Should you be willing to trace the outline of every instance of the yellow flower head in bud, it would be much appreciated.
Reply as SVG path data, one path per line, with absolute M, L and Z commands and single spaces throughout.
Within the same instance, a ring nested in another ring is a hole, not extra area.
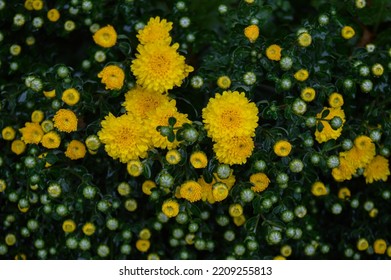
M 151 195 L 151 191 L 152 189 L 157 187 L 156 183 L 154 181 L 150 180 L 146 180 L 142 185 L 142 192 L 147 195 Z
M 179 204 L 176 200 L 170 199 L 165 201 L 164 201 L 162 205 L 162 211 L 166 216 L 170 218 L 175 217 L 178 215 L 179 211 Z
M 343 106 L 344 102 L 343 96 L 340 94 L 336 92 L 335 92 L 330 95 L 328 100 L 330 107 L 334 108 L 341 107 Z
M 289 257 L 291 255 L 292 251 L 292 247 L 289 245 L 285 245 L 281 247 L 280 251 L 281 255 L 285 257 Z
M 138 160 L 132 160 L 127 163 L 127 170 L 130 175 L 134 177 L 137 177 L 141 175 L 144 169 L 143 164 Z
M 227 76 L 220 76 L 217 80 L 217 85 L 222 89 L 228 89 L 231 85 L 231 79 Z
M 216 202 L 219 202 L 227 198 L 227 197 L 229 193 L 228 187 L 223 183 L 215 183 L 212 187 L 212 193 L 214 198 Z
M 34 0 L 26 0 L 24 4 L 24 6 L 26 9 L 30 11 L 33 10 L 33 5 L 32 5 Z
M 105 48 L 109 48 L 114 46 L 116 44 L 117 40 L 117 34 L 115 30 L 111 25 L 107 25 L 107 26 L 101 28 L 94 33 L 93 38 L 94 42 L 98 45 Z
M 54 22 L 58 21 L 60 17 L 60 14 L 58 10 L 54 8 L 52 9 L 50 9 L 47 13 L 47 18 L 50 20 L 48 21 Z
M 46 120 L 42 122 L 41 125 L 42 128 L 45 133 L 49 133 L 48 132 L 54 129 L 54 123 L 50 120 Z
M 249 181 L 254 185 L 250 188 L 255 192 L 261 192 L 263 191 L 269 186 L 270 180 L 265 173 L 256 173 L 251 175 Z
M 59 134 L 58 133 L 54 131 L 50 131 L 43 136 L 41 142 L 43 147 L 47 148 L 48 149 L 55 149 L 59 147 L 61 142 L 61 138 Z
M 26 145 L 23 141 L 18 139 L 19 140 L 14 140 L 11 145 L 11 151 L 16 154 L 18 155 L 22 154 L 25 150 L 26 149 Z
M 170 150 L 166 153 L 166 159 L 169 164 L 174 165 L 178 164 L 182 158 L 181 154 L 178 150 L 174 149 Z
M 56 96 L 56 92 L 54 88 L 53 90 L 49 91 L 43 91 L 44 96 L 48 98 L 54 98 Z
M 197 169 L 204 168 L 207 166 L 208 162 L 208 161 L 207 157 L 205 153 L 201 151 L 196 151 L 192 153 L 190 157 L 190 162 L 193 167 Z
M 12 246 L 15 245 L 16 241 L 16 236 L 13 234 L 7 234 L 5 238 L 5 242 L 8 246 Z
M 387 244 L 385 240 L 383 239 L 379 239 L 375 240 L 375 241 L 373 245 L 374 252 L 377 254 L 384 254 L 387 248 Z
M 316 93 L 314 89 L 310 87 L 308 87 L 304 88 L 301 92 L 301 94 L 300 96 L 304 101 L 309 102 L 313 101 L 315 99 Z
M 101 78 L 101 82 L 106 85 L 105 86 L 106 90 L 119 90 L 123 87 L 125 76 L 124 71 L 119 67 L 115 65 L 110 65 L 105 67 L 104 67 L 102 71 L 98 74 L 98 77 Z
M 282 50 L 280 46 L 276 44 L 272 44 L 274 45 L 270 45 L 266 50 L 266 54 L 267 58 L 271 60 L 278 61 L 281 59 L 281 50 Z
M 80 159 L 85 157 L 86 153 L 86 148 L 83 142 L 82 142 L 78 140 L 72 140 L 68 145 L 68 146 L 65 152 L 65 156 L 71 159 L 71 160 L 75 160 Z
M 341 188 L 338 192 L 338 198 L 342 199 L 343 200 L 347 199 L 351 197 L 351 193 L 349 189 L 346 187 Z
M 38 11 L 42 9 L 43 7 L 43 1 L 41 0 L 33 0 L 32 2 L 32 6 L 34 10 Z
M 151 231 L 147 228 L 145 228 L 141 230 L 139 234 L 139 238 L 145 240 L 147 240 L 151 238 Z
M 238 217 L 242 215 L 243 213 L 243 208 L 240 204 L 236 203 L 235 204 L 231 204 L 229 207 L 229 215 L 232 217 Z
M 357 242 L 357 249 L 360 251 L 364 251 L 368 249 L 369 245 L 368 241 L 364 238 L 360 238 Z
M 83 233 L 88 236 L 90 236 L 94 234 L 96 229 L 95 225 L 93 223 L 89 222 L 87 222 L 87 224 L 86 222 L 82 228 Z
M 242 215 L 235 217 L 233 217 L 233 221 L 235 225 L 239 227 L 240 226 L 244 225 L 246 221 L 246 219 L 244 215 L 242 213 Z
M 130 212 L 134 212 L 137 209 L 138 205 L 136 200 L 134 199 L 127 199 L 125 202 L 125 209 Z
M 274 257 L 273 260 L 286 260 L 286 258 L 284 256 L 278 255 Z
M 301 69 L 299 70 L 294 74 L 294 78 L 298 81 L 302 81 L 300 82 L 307 80 L 309 76 L 309 72 L 305 69 Z
M 298 44 L 303 47 L 307 47 L 311 45 L 312 41 L 312 39 L 311 35 L 307 32 L 305 32 L 301 33 L 298 37 Z
M 2 133 L 2 138 L 5 140 L 10 141 L 14 140 L 16 133 L 15 129 L 14 129 L 10 126 L 6 126 L 8 127 L 3 128 Z
M 65 90 L 62 95 L 62 98 L 61 98 L 63 102 L 70 106 L 72 106 L 78 103 L 80 99 L 80 93 L 74 88 L 70 88 L 66 90 Z
M 259 28 L 258 26 L 253 24 L 249 26 L 244 29 L 244 34 L 248 40 L 252 43 L 254 43 L 257 39 L 259 36 Z
M 63 222 L 62 228 L 64 232 L 68 233 L 72 233 L 76 228 L 76 224 L 73 220 L 69 219 Z
M 7 184 L 6 184 L 5 180 L 1 179 L 0 180 L 0 192 L 2 192 L 7 188 Z
M 78 120 L 74 112 L 70 110 L 66 109 L 59 109 L 56 113 L 53 118 L 54 123 L 54 127 L 58 129 L 59 131 L 68 133 L 76 131 L 77 129 Z
M 129 184 L 125 182 L 121 182 L 117 187 L 117 189 L 118 193 L 122 196 L 126 196 L 130 194 L 131 190 L 131 188 Z
M 40 110 L 36 110 L 32 112 L 31 118 L 32 122 L 37 123 L 41 123 L 43 121 L 44 117 L 44 112 Z
M 350 26 L 344 26 L 341 31 L 341 36 L 345 39 L 352 39 L 350 38 L 354 37 L 355 33 L 354 29 Z
M 202 196 L 202 188 L 200 184 L 198 182 L 190 180 L 182 184 L 180 189 L 180 193 L 181 197 L 191 202 L 195 202 L 201 200 Z
M 326 187 L 322 182 L 318 181 L 311 186 L 311 193 L 315 196 L 323 196 L 328 194 L 328 191 Z
M 101 144 L 101 143 L 97 135 L 90 135 L 86 138 L 85 143 L 86 145 L 89 150 L 93 151 L 97 151 L 99 148 Z
M 150 241 L 148 240 L 139 239 L 138 241 L 137 239 L 136 246 L 137 250 L 141 252 L 147 252 L 149 250 L 150 246 Z
M 376 208 L 372 208 L 374 209 L 370 210 L 369 215 L 371 218 L 375 218 L 378 214 L 379 210 Z
M 284 157 L 288 156 L 290 153 L 292 149 L 292 146 L 288 141 L 284 140 L 280 140 L 276 142 L 273 147 L 274 152 L 277 156 Z
M 382 65 L 379 63 L 377 63 L 373 65 L 371 69 L 374 76 L 380 77 L 384 73 L 384 69 Z

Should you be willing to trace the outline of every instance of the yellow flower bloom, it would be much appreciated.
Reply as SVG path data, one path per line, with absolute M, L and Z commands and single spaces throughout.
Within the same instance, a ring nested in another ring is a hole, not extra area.
M 48 98 L 54 98 L 56 96 L 56 92 L 54 88 L 53 90 L 49 91 L 43 91 L 44 96 Z
M 357 242 L 357 249 L 360 251 L 364 251 L 368 249 L 369 245 L 368 241 L 364 238 L 360 238 Z
M 172 149 L 167 152 L 165 157 L 168 163 L 174 165 L 178 164 L 182 158 L 181 154 L 178 150 L 174 149 Z
M 274 257 L 273 260 L 286 260 L 286 258 L 284 256 L 278 255 Z
M 139 30 L 136 36 L 139 40 L 141 44 L 150 44 L 148 43 L 157 44 L 164 44 L 169 45 L 171 42 L 171 38 L 169 33 L 172 28 L 172 22 L 169 22 L 165 19 L 160 20 L 158 16 L 154 18 L 150 18 L 147 24 L 143 29 Z
M 54 8 L 52 9 L 50 9 L 47 13 L 47 18 L 50 20 L 48 21 L 54 22 L 58 21 L 60 17 L 60 14 L 58 10 Z
M 212 193 L 214 198 L 216 202 L 219 202 L 227 198 L 227 197 L 229 193 L 228 187 L 223 183 L 215 183 L 212 187 Z
M 217 182 L 213 179 L 211 183 L 207 183 L 201 175 L 197 182 L 201 185 L 202 191 L 201 190 L 202 198 L 200 198 L 204 201 L 206 201 L 211 204 L 215 203 L 215 200 L 212 191 L 212 186 Z
M 68 133 L 76 131 L 77 129 L 78 120 L 74 112 L 70 110 L 66 109 L 59 109 L 56 113 L 53 118 L 54 123 L 54 127 L 56 127 L 59 131 Z
M 309 76 L 309 72 L 305 69 L 301 69 L 299 70 L 294 74 L 294 78 L 297 80 L 302 82 L 303 81 L 307 80 Z
M 33 5 L 32 7 L 33 0 L 26 0 L 24 4 L 24 7 L 28 10 L 30 11 L 33 10 Z
M 156 44 L 139 45 L 137 49 L 138 53 L 132 62 L 131 69 L 136 79 L 137 84 L 149 90 L 153 90 L 162 93 L 174 88 L 174 86 L 180 86 L 182 82 L 188 75 L 188 74 L 194 70 L 191 66 L 185 64 L 185 57 L 181 56 L 177 51 L 179 44 L 171 45 L 173 46 Z
M 280 251 L 281 255 L 285 257 L 289 257 L 292 253 L 292 247 L 289 245 L 285 245 L 281 247 Z
M 149 148 L 149 142 L 145 135 L 144 126 L 131 114 L 125 114 L 119 117 L 115 117 L 110 113 L 101 123 L 102 129 L 98 132 L 98 136 L 101 142 L 105 145 L 105 149 L 109 156 L 115 159 L 119 159 L 123 163 L 127 163 L 128 161 L 138 159 L 139 157 L 144 158 L 147 156 L 147 151 Z
M 273 147 L 274 152 L 277 156 L 284 157 L 288 156 L 290 153 L 292 149 L 292 146 L 288 141 L 284 140 L 280 140 L 276 142 Z
M 70 88 L 66 90 L 62 93 L 62 98 L 61 98 L 63 102 L 70 106 L 72 106 L 78 103 L 80 99 L 80 93 L 74 88 Z
M 239 164 L 244 164 L 251 155 L 253 151 L 254 147 L 254 142 L 252 138 L 247 136 L 243 136 L 239 137 L 234 136 L 234 137 L 218 141 L 218 142 L 213 145 L 213 149 L 216 155 L 217 160 L 221 163 L 230 164 L 228 165 Z
M 341 118 L 342 120 L 342 124 L 345 123 L 345 116 L 344 112 L 340 107 L 336 108 L 330 108 L 324 107 L 322 111 L 316 115 L 316 118 L 320 119 L 322 117 L 322 113 L 327 110 L 329 110 L 329 114 L 324 118 L 322 118 L 326 120 L 320 120 L 321 124 L 322 122 L 323 127 L 322 131 L 316 130 L 315 133 L 315 137 L 319 144 L 320 143 L 326 142 L 331 139 L 338 139 L 342 132 L 342 126 L 337 129 L 333 129 L 327 120 L 331 120 L 333 118 L 337 116 Z
M 125 209 L 130 212 L 135 212 L 133 211 L 137 210 L 138 205 L 136 200 L 134 199 L 127 199 L 125 202 Z
M 109 48 L 114 46 L 116 44 L 117 40 L 117 34 L 115 30 L 111 25 L 107 25 L 107 26 L 101 28 L 94 33 L 93 38 L 94 42 L 98 45 L 105 48 Z
M 365 168 L 363 175 L 364 175 L 367 184 L 369 183 L 373 183 L 373 181 L 377 181 L 381 180 L 385 182 L 390 174 L 389 164 L 388 159 L 382 156 L 378 155 L 377 154 L 368 164 Z
M 147 240 L 151 238 L 151 231 L 147 228 L 143 228 L 139 233 L 139 238 L 145 240 Z
M 301 33 L 298 37 L 298 44 L 303 47 L 307 47 L 311 45 L 312 41 L 312 39 L 311 35 L 307 32 L 305 32 Z
M 371 70 L 374 76 L 380 77 L 384 73 L 384 69 L 382 65 L 379 63 L 377 63 L 372 66 Z
M 242 136 L 251 137 L 255 135 L 255 130 L 258 125 L 258 109 L 255 103 L 251 102 L 246 98 L 244 92 L 240 93 L 237 91 L 225 91 L 221 94 L 217 93 L 215 98 L 210 98 L 208 104 L 202 111 L 203 120 L 209 137 L 210 137 L 215 141 L 231 138 L 235 136 L 239 137 Z
M 186 199 L 191 202 L 195 202 L 201 200 L 202 196 L 202 192 L 201 194 L 202 189 L 201 185 L 195 181 L 189 180 L 191 181 L 187 181 L 181 185 L 180 190 L 180 194 L 182 198 Z
M 128 112 L 132 112 L 134 116 L 142 121 L 147 119 L 148 115 L 155 112 L 155 111 L 159 106 L 168 102 L 168 95 L 164 95 L 160 93 L 142 88 L 143 87 L 136 86 L 125 94 L 125 102 L 122 104 Z
M 19 140 L 14 140 L 11 145 L 11 151 L 16 154 L 18 155 L 22 154 L 25 150 L 26 149 L 26 145 L 23 141 Z
M 231 204 L 229 207 L 229 215 L 232 217 L 238 217 L 242 215 L 243 213 L 243 208 L 240 204 L 236 203 L 235 204 Z
M 126 196 L 130 194 L 131 190 L 131 189 L 130 185 L 126 182 L 121 182 L 117 187 L 117 192 L 122 196 Z
M 175 217 L 178 215 L 179 211 L 179 203 L 175 200 L 171 199 L 167 199 L 169 200 L 164 201 L 162 205 L 162 211 L 166 216 L 170 218 Z
M 315 196 L 323 196 L 328 194 L 328 191 L 326 187 L 322 182 L 318 181 L 314 183 L 313 183 L 311 187 L 311 193 Z
M 102 71 L 98 74 L 98 77 L 101 78 L 101 83 L 105 84 L 106 91 L 107 90 L 119 90 L 123 87 L 125 76 L 124 71 L 119 67 L 115 65 L 111 65 L 104 67 Z
M 44 112 L 40 110 L 34 110 L 31 116 L 31 118 L 32 122 L 37 123 L 39 123 L 43 121 L 44 117 Z
M 301 92 L 301 97 L 304 101 L 309 102 L 313 101 L 315 99 L 316 93 L 314 89 L 310 87 L 308 87 L 304 88 Z
M 244 215 L 241 215 L 237 217 L 233 217 L 233 221 L 235 225 L 239 227 L 240 226 L 244 225 L 246 221 L 246 219 Z
M 72 160 L 75 160 L 80 159 L 85 157 L 86 153 L 86 148 L 83 142 L 82 142 L 78 140 L 72 140 L 68 145 L 64 155 Z
M 141 252 L 147 252 L 149 250 L 150 246 L 150 241 L 148 240 L 139 239 L 138 241 L 137 239 L 136 246 L 137 250 L 139 250 Z
M 6 184 L 5 180 L 1 179 L 0 180 L 0 192 L 2 192 L 7 188 L 7 184 Z
M 372 161 L 376 154 L 376 147 L 370 137 L 363 135 L 356 137 L 354 141 L 354 147 L 350 150 L 349 151 L 349 156 L 350 156 L 349 160 L 355 164 L 356 168 L 363 168 Z
M 186 114 L 183 114 L 177 111 L 176 104 L 175 100 L 171 100 L 170 102 L 166 102 L 159 106 L 155 111 L 150 113 L 148 117 L 148 121 L 144 124 L 146 131 L 146 137 L 151 140 L 153 146 L 157 148 L 166 149 L 173 149 L 179 146 L 180 142 L 178 142 L 175 138 L 174 142 L 170 142 L 167 137 L 162 135 L 156 128 L 159 126 L 169 126 L 168 120 L 172 117 L 176 119 L 175 127 L 180 127 L 186 123 L 191 123 L 188 119 Z
M 244 30 L 244 34 L 247 39 L 252 43 L 256 41 L 259 36 L 259 28 L 258 26 L 253 24 L 254 25 L 247 26 Z
M 55 149 L 59 147 L 61 142 L 61 138 L 58 133 L 54 131 L 51 131 L 43 135 L 41 142 L 43 147 L 47 148 L 48 149 Z
M 142 187 L 142 192 L 147 195 L 151 195 L 152 192 L 151 191 L 152 189 L 157 187 L 156 183 L 154 181 L 150 180 L 145 180 L 147 181 L 143 182 Z
M 222 89 L 228 89 L 231 85 L 231 79 L 227 76 L 223 75 L 225 76 L 220 76 L 217 80 L 217 86 L 221 88 Z
M 330 107 L 335 108 L 342 107 L 344 103 L 344 100 L 342 95 L 336 92 L 335 92 L 330 95 L 328 100 Z
M 90 135 L 86 138 L 85 143 L 86 145 L 89 150 L 93 151 L 97 151 L 101 145 L 101 143 L 97 135 Z
M 255 192 L 261 192 L 263 191 L 269 186 L 270 180 L 265 173 L 256 173 L 251 175 L 249 181 L 254 185 L 250 188 Z
M 274 45 L 270 45 L 266 50 L 266 54 L 267 58 L 271 60 L 278 61 L 281 59 L 281 50 L 282 50 L 280 46 L 276 44 L 272 44 Z
M 32 6 L 34 10 L 38 11 L 42 9 L 43 8 L 43 4 L 44 4 L 42 0 L 33 0 L 32 2 Z
M 351 197 L 351 193 L 349 189 L 346 187 L 341 188 L 338 192 L 338 198 L 342 199 L 343 200 L 344 200 Z
M 344 26 L 341 31 L 341 36 L 345 39 L 352 39 L 350 38 L 354 37 L 355 33 L 354 29 L 350 26 Z
M 94 234 L 96 229 L 95 225 L 93 223 L 89 222 L 88 222 L 86 223 L 85 223 L 82 229 L 83 233 L 88 236 L 90 236 Z
M 140 160 L 136 159 L 138 160 L 130 160 L 127 164 L 127 170 L 130 175 L 134 177 L 137 177 L 141 175 L 144 169 L 143 165 Z
M 22 140 L 27 144 L 38 144 L 41 140 L 44 134 L 44 133 L 40 125 L 36 123 L 27 122 L 23 128 L 19 129 L 19 130 L 22 134 L 21 140 Z
M 71 233 L 75 231 L 76 227 L 76 223 L 73 220 L 69 219 L 64 221 L 62 227 L 63 231 L 67 233 Z
M 387 244 L 385 240 L 383 239 L 379 239 L 375 240 L 375 241 L 373 245 L 374 252 L 377 254 L 384 254 L 387 248 Z
M 5 140 L 10 141 L 14 140 L 16 133 L 15 129 L 14 129 L 10 126 L 8 126 L 2 129 L 2 138 Z
M 193 167 L 197 169 L 204 168 L 207 166 L 208 162 L 208 161 L 207 157 L 205 153 L 201 151 L 196 151 L 192 153 L 190 157 L 190 162 Z
M 12 246 L 15 245 L 16 241 L 16 236 L 13 234 L 7 234 L 5 238 L 5 242 L 8 246 Z
M 350 163 L 350 161 L 346 158 L 344 153 L 340 153 L 340 159 L 339 157 L 340 162 L 339 166 L 332 169 L 332 175 L 335 181 L 340 182 L 342 182 L 346 180 L 351 180 L 353 175 L 356 171 L 356 167 Z

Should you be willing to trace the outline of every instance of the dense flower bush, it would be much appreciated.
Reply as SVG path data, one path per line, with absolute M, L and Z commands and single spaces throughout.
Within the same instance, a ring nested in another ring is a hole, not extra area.
M 310 1 L 267 0 L 175 1 L 143 0 L 64 0 L 52 1 L 40 0 L 0 1 L 0 257 L 7 259 L 347 259 L 391 259 L 391 191 L 389 162 L 391 143 L 391 105 L 390 84 L 391 56 L 390 3 L 382 0 Z

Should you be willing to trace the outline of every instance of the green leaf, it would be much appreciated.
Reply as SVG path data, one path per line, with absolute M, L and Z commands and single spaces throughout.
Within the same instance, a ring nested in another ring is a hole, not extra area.
M 324 126 L 322 122 L 320 120 L 317 125 L 317 129 L 319 132 L 323 132 L 322 131 L 324 128 Z
M 175 117 L 170 117 L 168 120 L 169 125 L 173 127 L 176 123 L 177 121 Z
M 321 115 L 322 120 L 323 119 L 327 117 L 329 115 L 330 111 L 331 110 L 327 109 L 323 111 Z

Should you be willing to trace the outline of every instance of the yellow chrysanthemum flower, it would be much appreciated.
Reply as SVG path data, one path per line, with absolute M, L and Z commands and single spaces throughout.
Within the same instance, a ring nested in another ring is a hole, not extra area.
M 41 123 L 43 121 L 44 117 L 44 112 L 40 110 L 34 110 L 31 115 L 31 121 L 35 123 Z
M 235 225 L 239 227 L 240 226 L 244 225 L 246 221 L 246 219 L 244 215 L 241 215 L 237 217 L 233 217 L 233 221 Z
M 5 140 L 10 141 L 14 140 L 16 133 L 15 129 L 10 126 L 8 126 L 2 129 L 2 138 Z
M 179 203 L 175 200 L 171 199 L 167 199 L 169 200 L 164 201 L 162 205 L 162 211 L 166 216 L 170 218 L 175 217 L 178 215 L 179 211 Z
M 107 26 L 101 28 L 94 33 L 93 38 L 93 39 L 96 44 L 105 48 L 109 48 L 115 45 L 117 41 L 117 34 L 115 30 L 111 25 L 107 25 Z
M 201 151 L 196 151 L 192 153 L 190 157 L 190 162 L 193 167 L 197 169 L 206 167 L 208 163 L 208 159 L 205 153 Z
M 13 140 L 13 142 L 11 144 L 11 151 L 16 154 L 18 155 L 22 154 L 25 150 L 26 149 L 26 145 L 22 140 L 16 139 L 18 140 Z
M 367 166 L 366 166 L 363 174 L 365 178 L 367 184 L 372 182 L 381 180 L 385 182 L 386 181 L 387 181 L 389 175 L 390 175 L 389 164 L 388 160 L 385 157 L 378 155 L 373 158 L 373 160 L 369 162 Z
M 243 209 L 242 205 L 238 204 L 240 203 L 234 203 L 236 204 L 231 204 L 229 207 L 229 215 L 232 217 L 238 217 L 242 215 L 243 213 Z
M 219 202 L 227 198 L 229 193 L 229 190 L 227 186 L 223 183 L 217 182 L 219 183 L 215 183 L 212 187 L 212 193 L 215 201 L 218 202 Z
M 385 240 L 383 239 L 376 239 L 373 245 L 374 252 L 377 254 L 384 254 L 387 248 L 387 244 Z
M 252 43 L 256 41 L 259 36 L 259 27 L 257 25 L 253 24 L 254 25 L 247 26 L 244 30 L 244 34 L 247 39 Z
M 54 88 L 53 90 L 47 91 L 43 91 L 44 96 L 48 98 L 54 98 L 56 95 L 56 91 Z
M 345 187 L 341 188 L 338 192 L 338 198 L 339 198 L 343 200 L 347 199 L 351 197 L 351 193 L 349 189 L 350 188 Z
M 48 21 L 54 22 L 58 21 L 60 17 L 60 14 L 58 10 L 54 8 L 52 9 L 50 9 L 47 13 L 47 18 L 50 20 Z
M 336 92 L 335 92 L 330 95 L 328 100 L 330 107 L 334 108 L 341 107 L 343 106 L 344 102 L 343 96 L 340 94 Z
M 141 44 L 150 44 L 148 43 L 157 44 L 165 44 L 169 45 L 171 42 L 171 38 L 169 33 L 172 28 L 172 22 L 169 22 L 165 19 L 160 20 L 158 16 L 154 18 L 150 18 L 147 24 L 144 28 L 140 30 L 136 36 L 139 40 Z
M 201 200 L 202 196 L 202 188 L 200 184 L 195 181 L 189 180 L 191 181 L 187 181 L 181 185 L 180 189 L 180 193 L 181 197 L 191 202 L 195 202 Z
M 147 180 L 143 182 L 142 187 L 142 192 L 147 195 L 151 195 L 152 193 L 152 189 L 157 187 L 156 183 L 154 181 L 150 180 Z
M 1 179 L 0 180 L 0 192 L 2 192 L 7 188 L 7 184 L 6 184 L 5 180 Z
M 215 141 L 231 138 L 235 136 L 240 137 L 244 136 L 251 137 L 255 135 L 255 130 L 258 125 L 258 109 L 255 103 L 251 102 L 246 98 L 244 92 L 240 93 L 237 91 L 225 91 L 221 94 L 217 93 L 215 98 L 210 98 L 208 104 L 202 111 L 203 120 L 209 137 L 210 137 Z
M 64 155 L 72 160 L 75 160 L 80 159 L 85 157 L 86 153 L 86 148 L 83 142 L 82 142 L 78 140 L 72 140 L 68 145 Z
M 254 142 L 252 138 L 247 136 L 242 136 L 238 137 L 234 136 L 235 137 L 224 139 L 225 140 L 220 140 L 214 144 L 213 148 L 217 159 L 220 163 L 224 163 L 229 165 L 238 164 L 244 164 L 251 155 L 253 151 L 254 147 Z
M 24 4 L 24 7 L 28 10 L 30 11 L 33 10 L 33 5 L 32 7 L 33 0 L 26 0 Z
M 22 140 L 27 144 L 38 144 L 41 140 L 44 134 L 44 133 L 41 127 L 38 123 L 35 123 L 27 122 L 23 128 L 19 129 L 19 130 L 22 134 L 21 140 Z
M 294 74 L 294 78 L 298 81 L 303 81 L 307 80 L 309 76 L 309 72 L 305 69 L 301 69 L 299 70 Z
M 182 157 L 181 153 L 177 150 L 176 149 L 172 149 L 167 152 L 165 157 L 168 163 L 174 165 L 178 164 L 181 161 Z
M 130 176 L 137 177 L 141 175 L 144 169 L 144 167 L 141 161 L 137 159 L 138 160 L 130 160 L 127 164 L 127 170 Z
M 80 95 L 79 91 L 78 91 L 74 88 L 68 88 L 70 89 L 66 89 L 62 94 L 62 96 L 61 98 L 63 102 L 70 106 L 72 106 L 78 103 L 80 99 Z
M 307 47 L 311 45 L 312 41 L 312 39 L 311 35 L 307 32 L 302 32 L 304 33 L 299 34 L 298 38 L 297 41 L 298 39 L 298 44 L 303 47 Z
M 76 229 L 76 224 L 73 220 L 69 219 L 63 222 L 62 227 L 63 231 L 67 233 L 71 233 L 75 231 Z
M 354 29 L 350 26 L 344 26 L 341 31 L 341 36 L 345 39 L 352 39 L 350 38 L 354 37 L 355 33 Z
M 228 89 L 231 85 L 231 80 L 228 76 L 224 75 L 222 76 L 220 76 L 217 80 L 217 86 L 222 89 Z
M 326 142 L 331 139 L 336 139 L 341 135 L 342 131 L 342 126 L 336 129 L 333 129 L 327 120 L 331 120 L 335 117 L 340 117 L 342 121 L 342 124 L 345 123 L 345 116 L 344 112 L 340 107 L 336 108 L 331 108 L 325 107 L 321 112 L 316 115 L 316 118 L 320 119 L 322 117 L 322 113 L 327 110 L 329 110 L 329 113 L 324 119 L 319 121 L 322 123 L 323 127 L 322 131 L 316 130 L 315 133 L 315 137 L 319 144 L 320 143 Z
M 357 137 L 356 137 L 354 141 L 354 148 L 349 151 L 356 152 L 359 158 L 360 158 L 360 162 L 364 165 L 368 164 L 375 157 L 376 153 L 376 147 L 371 138 L 365 135 L 361 135 Z M 361 167 L 365 167 L 363 166 L 359 166 L 359 168 Z
M 316 95 L 316 91 L 312 88 L 311 87 L 307 87 L 305 88 L 301 91 L 301 95 L 300 95 L 303 100 L 307 102 L 310 102 L 314 100 Z
M 149 250 L 150 246 L 151 245 L 149 240 L 146 240 L 140 239 L 136 241 L 136 247 L 138 251 L 143 252 L 147 252 Z
M 179 45 L 177 43 L 171 46 L 167 45 L 155 44 L 139 45 L 137 49 L 138 53 L 132 63 L 131 69 L 136 79 L 136 83 L 147 89 L 156 91 L 160 93 L 166 92 L 176 86 L 180 86 L 184 78 L 186 78 L 191 71 L 195 70 L 190 66 L 185 64 L 185 57 L 181 56 L 177 51 Z
M 368 249 L 369 245 L 368 241 L 364 238 L 360 238 L 357 242 L 357 249 L 360 251 L 364 251 Z
M 267 58 L 271 60 L 278 61 L 281 59 L 281 50 L 282 50 L 280 46 L 276 44 L 272 44 L 274 45 L 270 45 L 266 50 L 266 54 Z
M 269 186 L 270 180 L 266 174 L 262 173 L 256 173 L 251 175 L 249 181 L 254 185 L 250 188 L 255 192 L 261 192 L 263 191 Z
M 175 127 L 181 127 L 185 123 L 191 123 L 188 119 L 186 114 L 178 113 L 175 100 L 171 100 L 170 102 L 166 102 L 160 106 L 153 112 L 149 114 L 148 118 L 148 122 L 145 123 L 146 135 L 151 141 L 153 146 L 157 148 L 168 149 L 172 149 L 176 148 L 179 144 L 179 143 L 175 138 L 174 142 L 170 142 L 167 137 L 162 135 L 157 129 L 158 126 L 168 126 L 169 124 L 168 120 L 172 117 L 176 119 Z
M 104 67 L 102 71 L 98 74 L 98 77 L 101 78 L 101 83 L 105 84 L 105 88 L 108 90 L 119 90 L 123 87 L 125 76 L 124 71 L 119 67 L 115 65 L 111 65 Z
M 4 237 L 6 238 L 4 239 L 7 246 L 11 246 L 15 245 L 15 244 L 17 240 L 15 235 L 13 234 L 8 234 Z
M 128 161 L 138 159 L 139 157 L 144 158 L 147 156 L 147 152 L 149 148 L 149 143 L 148 138 L 145 137 L 145 130 L 143 125 L 131 114 L 125 114 L 119 117 L 115 117 L 110 113 L 101 123 L 102 129 L 98 132 L 98 136 L 101 142 L 105 145 L 105 149 L 109 156 L 115 159 L 119 159 L 123 163 L 127 163 Z
M 323 182 L 318 181 L 314 183 L 313 183 L 311 187 L 311 193 L 315 196 L 323 196 L 328 194 L 328 191 L 326 187 Z
M 77 129 L 78 120 L 74 112 L 70 110 L 66 109 L 59 109 L 56 113 L 53 118 L 54 125 L 59 131 L 68 133 L 76 131 Z
M 141 120 L 145 120 L 149 114 L 155 112 L 156 109 L 163 104 L 169 102 L 168 95 L 164 95 L 160 93 L 142 88 L 142 87 L 137 86 L 132 89 L 125 94 L 125 102 L 122 104 L 128 112 L 132 112 L 135 117 Z
M 212 186 L 217 182 L 213 179 L 211 183 L 207 183 L 203 177 L 201 176 L 198 180 L 197 182 L 201 185 L 202 191 L 201 190 L 202 197 L 200 198 L 204 201 L 206 201 L 211 204 L 215 203 L 215 200 L 212 191 Z
M 43 147 L 47 148 L 48 149 L 55 149 L 59 147 L 61 142 L 61 138 L 59 134 L 57 132 L 53 131 L 49 131 L 49 132 L 43 135 L 41 142 Z
M 93 223 L 89 222 L 87 222 L 87 224 L 86 222 L 82 228 L 83 233 L 88 236 L 90 236 L 94 234 L 96 229 L 95 225 Z
M 274 152 L 277 156 L 284 157 L 288 156 L 290 153 L 292 149 L 292 146 L 288 141 L 284 140 L 280 140 L 276 142 L 273 147 Z
M 342 153 L 340 153 L 340 155 L 339 159 L 340 163 L 339 166 L 332 169 L 332 175 L 335 181 L 340 182 L 342 182 L 346 180 L 351 180 L 353 175 L 356 171 L 356 167 L 350 163 L 350 161 L 344 156 L 346 152 Z

